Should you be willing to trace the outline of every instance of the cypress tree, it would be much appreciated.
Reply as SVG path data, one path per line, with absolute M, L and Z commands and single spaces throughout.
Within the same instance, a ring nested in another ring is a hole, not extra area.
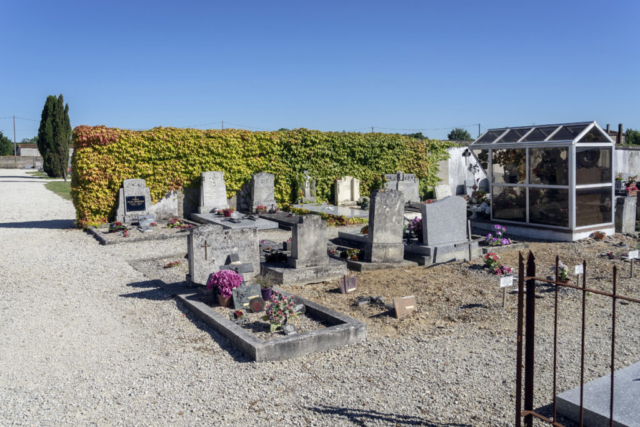
M 70 120 L 68 114 L 69 106 L 64 104 L 63 95 L 58 96 L 52 95 L 48 96 L 43 109 L 38 134 L 38 148 L 43 158 L 43 170 L 51 177 L 62 177 L 66 180 L 67 176 L 69 144 L 71 136 L 71 129 Z

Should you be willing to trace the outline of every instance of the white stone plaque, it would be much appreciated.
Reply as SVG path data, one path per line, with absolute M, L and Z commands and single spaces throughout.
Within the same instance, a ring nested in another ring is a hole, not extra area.
M 574 269 L 574 273 L 575 275 L 584 274 L 584 267 L 581 263 L 580 265 L 576 265 Z
M 500 278 L 500 288 L 512 287 L 513 285 L 513 276 L 504 276 Z
M 629 259 L 637 259 L 639 256 L 639 251 L 637 250 L 633 250 L 635 251 L 629 251 L 629 256 L 628 254 Z

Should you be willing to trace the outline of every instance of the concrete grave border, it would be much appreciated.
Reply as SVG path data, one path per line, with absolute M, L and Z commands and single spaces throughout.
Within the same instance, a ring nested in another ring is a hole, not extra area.
M 149 241 L 164 240 L 178 238 L 187 238 L 189 232 L 183 232 L 176 229 L 159 233 L 157 229 L 150 233 L 141 233 L 137 232 L 137 226 L 131 226 L 131 237 L 116 241 L 113 241 L 105 239 L 103 231 L 108 231 L 109 223 L 101 225 L 97 228 L 93 227 L 89 227 L 85 230 L 103 245 L 109 245 L 125 243 L 132 243 L 144 241 Z M 199 224 L 182 218 L 182 221 L 195 227 L 201 224 Z

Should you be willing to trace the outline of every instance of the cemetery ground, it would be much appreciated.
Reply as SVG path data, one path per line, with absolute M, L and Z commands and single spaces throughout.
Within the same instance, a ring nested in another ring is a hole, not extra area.
M 0 247 L 2 251 L 0 299 L 0 425 L 276 425 L 414 425 L 439 426 L 513 425 L 515 404 L 516 294 L 510 288 L 505 310 L 496 278 L 481 268 L 481 259 L 432 266 L 358 273 L 358 290 L 355 295 L 339 294 L 336 282 L 284 288 L 368 324 L 366 342 L 281 362 L 254 363 L 217 332 L 205 325 L 150 279 L 129 264 L 141 260 L 160 271 L 165 284 L 184 280 L 186 241 L 179 239 L 102 246 L 89 234 L 73 228 L 73 204 L 44 189 L 45 181 L 35 180 L 22 171 L 0 170 Z M 606 252 L 623 252 L 619 237 L 602 242 L 530 243 L 536 256 L 539 276 L 549 275 L 557 253 L 570 268 L 586 259 L 588 287 L 611 291 L 612 265 L 619 266 L 619 292 L 638 299 L 640 279 L 629 279 L 629 263 L 597 256 Z M 560 291 L 558 392 L 565 391 L 579 384 L 581 296 L 578 291 Z M 607 297 L 587 296 L 586 381 L 608 374 L 611 325 L 611 303 Z M 547 286 L 538 286 L 537 340 L 535 408 L 551 403 L 553 334 L 553 294 Z M 622 368 L 638 361 L 640 306 L 618 304 L 616 366 Z M 354 306 L 356 295 L 392 297 L 416 295 L 419 310 L 412 317 L 397 321 L 386 309 L 374 305 Z M 259 231 L 259 238 L 284 241 L 292 233 L 281 230 Z M 517 252 L 502 253 L 501 263 L 517 267 Z M 181 260 L 179 267 L 164 270 L 161 264 Z M 625 242 L 634 247 L 638 240 L 626 237 Z M 336 229 L 329 229 L 329 238 L 335 237 Z

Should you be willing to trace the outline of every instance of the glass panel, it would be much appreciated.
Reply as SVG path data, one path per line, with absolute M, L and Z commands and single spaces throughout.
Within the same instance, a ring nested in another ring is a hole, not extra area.
M 529 223 L 543 224 L 568 227 L 568 206 L 569 202 L 568 189 L 548 189 L 529 187 Z
M 505 149 L 495 150 L 494 148 L 493 153 L 492 177 L 494 183 L 524 184 L 526 179 L 526 149 Z
M 491 130 L 489 131 L 483 136 L 478 140 L 477 139 L 476 143 L 490 143 L 492 142 L 500 136 L 507 129 L 499 129 L 497 130 Z
M 543 127 L 534 129 L 534 131 L 525 138 L 522 142 L 539 142 L 543 141 L 554 131 L 559 127 L 557 126 L 551 126 L 549 127 Z
M 555 185 L 568 185 L 568 148 L 531 148 L 529 151 L 530 175 L 530 184 Z
M 612 183 L 611 158 L 611 148 L 598 148 L 576 147 L 576 184 L 580 185 L 606 183 Z
M 605 135 L 597 128 L 595 126 L 577 142 L 581 142 L 593 143 L 597 142 L 605 142 L 609 143 L 609 141 Z
M 579 189 L 576 190 L 576 226 L 578 227 L 599 224 L 612 223 L 612 206 L 611 202 L 612 192 L 611 186 L 606 187 Z
M 552 141 L 558 141 L 573 140 L 589 125 L 585 124 L 586 125 L 564 126 L 549 140 Z
M 493 219 L 501 219 L 522 222 L 526 222 L 526 187 L 493 186 L 492 203 L 493 215 Z
M 483 149 L 481 150 L 472 150 L 474 154 L 477 158 L 481 166 L 488 175 L 489 157 L 489 150 L 487 149 Z
M 514 129 L 510 130 L 507 134 L 497 141 L 495 142 L 504 143 L 511 143 L 516 142 L 522 138 L 531 128 L 526 128 L 524 129 Z

